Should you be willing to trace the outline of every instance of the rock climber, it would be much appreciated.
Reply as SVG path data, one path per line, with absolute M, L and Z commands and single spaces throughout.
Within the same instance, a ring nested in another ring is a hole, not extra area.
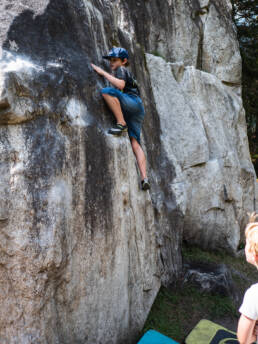
M 108 59 L 109 61 L 112 74 L 108 73 L 101 68 L 91 63 L 92 68 L 100 75 L 106 78 L 114 87 L 107 87 L 102 89 L 101 93 L 105 101 L 115 117 L 117 122 L 109 131 L 110 134 L 116 135 L 120 135 L 124 132 L 128 132 L 132 148 L 138 164 L 141 176 L 141 186 L 142 190 L 146 190 L 150 189 L 150 184 L 147 177 L 146 166 L 146 158 L 140 143 L 140 136 L 142 124 L 145 113 L 138 86 L 136 81 L 131 73 L 127 69 L 129 56 L 126 49 L 119 47 L 113 47 L 106 56 L 103 56 L 104 59 Z

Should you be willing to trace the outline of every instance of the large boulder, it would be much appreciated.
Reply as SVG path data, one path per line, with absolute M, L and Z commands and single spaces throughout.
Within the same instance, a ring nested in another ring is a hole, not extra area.
M 235 84 L 240 85 L 241 81 L 241 59 L 238 42 L 236 38 L 236 29 L 232 24 L 232 18 L 231 14 L 232 6 L 230 1 L 207 1 L 205 0 L 202 6 L 200 15 L 203 25 L 201 69 L 217 76 L 221 80 L 229 84 Z
M 199 244 L 204 248 L 225 248 L 231 251 L 236 251 L 240 240 L 241 229 L 248 210 L 254 208 L 254 173 L 253 166 L 250 160 L 246 133 L 245 116 L 241 99 L 231 87 L 225 85 L 214 75 L 197 70 L 193 67 L 185 67 L 175 64 L 167 63 L 164 59 L 146 53 L 146 59 L 157 109 L 161 120 L 162 138 L 162 143 L 172 164 L 175 166 L 176 176 L 171 184 L 174 193 L 179 195 L 176 199 L 184 215 L 184 238 L 191 243 Z
M 224 248 L 235 252 L 244 226 L 246 212 L 253 210 L 255 176 L 249 156 L 244 114 L 239 88 L 240 58 L 233 25 L 229 18 L 230 9 L 228 0 L 211 1 L 205 5 L 203 1 L 142 1 L 26 0 L 18 1 L 2 0 L 0 6 L 0 233 L 0 344 L 67 343 L 134 343 L 142 327 L 161 284 L 168 286 L 175 281 L 182 269 L 181 248 L 182 238 L 209 248 Z M 138 79 L 146 112 L 142 142 L 143 147 L 147 154 L 148 170 L 151 182 L 151 192 L 143 193 L 139 187 L 139 175 L 128 137 L 111 137 L 107 132 L 114 119 L 100 96 L 100 89 L 108 84 L 92 70 L 90 62 L 109 68 L 101 58 L 113 44 L 128 48 L 132 62 L 132 70 Z M 213 56 L 213 44 L 216 48 L 226 36 L 228 53 L 223 55 L 217 47 Z M 218 30 L 211 47 L 210 35 L 220 24 L 228 30 Z

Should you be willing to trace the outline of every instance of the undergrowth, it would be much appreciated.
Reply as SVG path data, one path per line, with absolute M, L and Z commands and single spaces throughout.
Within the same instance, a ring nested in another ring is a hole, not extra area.
M 228 328 L 235 331 L 239 315 L 238 310 L 240 304 L 232 298 L 218 295 L 213 295 L 204 293 L 196 287 L 191 285 L 182 285 L 179 281 L 173 288 L 167 289 L 162 287 L 159 292 L 146 322 L 142 334 L 148 330 L 153 329 L 183 344 L 185 338 L 201 319 L 207 319 L 221 324 Z M 244 257 L 236 257 L 220 252 L 207 252 L 197 248 L 184 246 L 182 250 L 183 259 L 189 261 L 194 261 L 214 263 L 220 264 L 224 263 L 230 268 L 235 286 L 239 292 L 241 301 L 246 289 L 252 284 L 256 282 L 257 270 L 252 266 L 246 262 Z

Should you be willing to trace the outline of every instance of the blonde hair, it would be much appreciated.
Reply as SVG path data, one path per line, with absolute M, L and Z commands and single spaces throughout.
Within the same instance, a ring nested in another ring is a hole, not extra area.
M 254 211 L 250 216 L 248 225 L 246 227 L 245 231 L 246 241 L 247 239 L 250 246 L 250 251 L 256 255 L 258 256 L 258 224 L 257 220 L 258 214 L 257 215 Z

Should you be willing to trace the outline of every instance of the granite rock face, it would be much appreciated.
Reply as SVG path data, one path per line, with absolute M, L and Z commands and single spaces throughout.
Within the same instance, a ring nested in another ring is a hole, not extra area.
M 233 252 L 237 249 L 247 212 L 254 210 L 254 173 L 249 155 L 244 112 L 240 95 L 241 64 L 236 35 L 230 17 L 230 4 L 228 0 L 198 1 L 152 0 L 148 1 L 24 0 L 18 2 L 2 0 L 0 7 L 0 191 L 0 340 L 1 344 L 89 343 L 106 344 L 135 343 L 161 284 L 169 285 L 176 279 L 182 268 L 180 247 L 183 238 L 206 248 L 225 248 Z M 148 169 L 152 187 L 151 192 L 144 193 L 139 188 L 139 176 L 129 140 L 126 136 L 118 138 L 106 134 L 114 118 L 100 97 L 100 89 L 108 84 L 91 69 L 91 62 L 108 69 L 101 56 L 113 45 L 123 46 L 128 49 L 132 60 L 132 70 L 141 86 L 141 93 L 146 112 L 142 139 L 148 162 Z
M 157 110 L 161 119 L 162 143 L 172 164 L 176 167 L 176 176 L 171 184 L 171 189 L 176 188 L 175 194 L 179 193 L 176 198 L 184 216 L 184 237 L 188 242 L 201 245 L 204 249 L 215 248 L 225 248 L 236 252 L 240 238 L 242 223 L 248 209 L 254 209 L 254 171 L 249 156 L 244 112 L 241 99 L 234 89 L 224 84 L 214 75 L 198 70 L 192 66 L 184 67 L 169 63 L 159 57 L 147 53 L 146 58 Z

